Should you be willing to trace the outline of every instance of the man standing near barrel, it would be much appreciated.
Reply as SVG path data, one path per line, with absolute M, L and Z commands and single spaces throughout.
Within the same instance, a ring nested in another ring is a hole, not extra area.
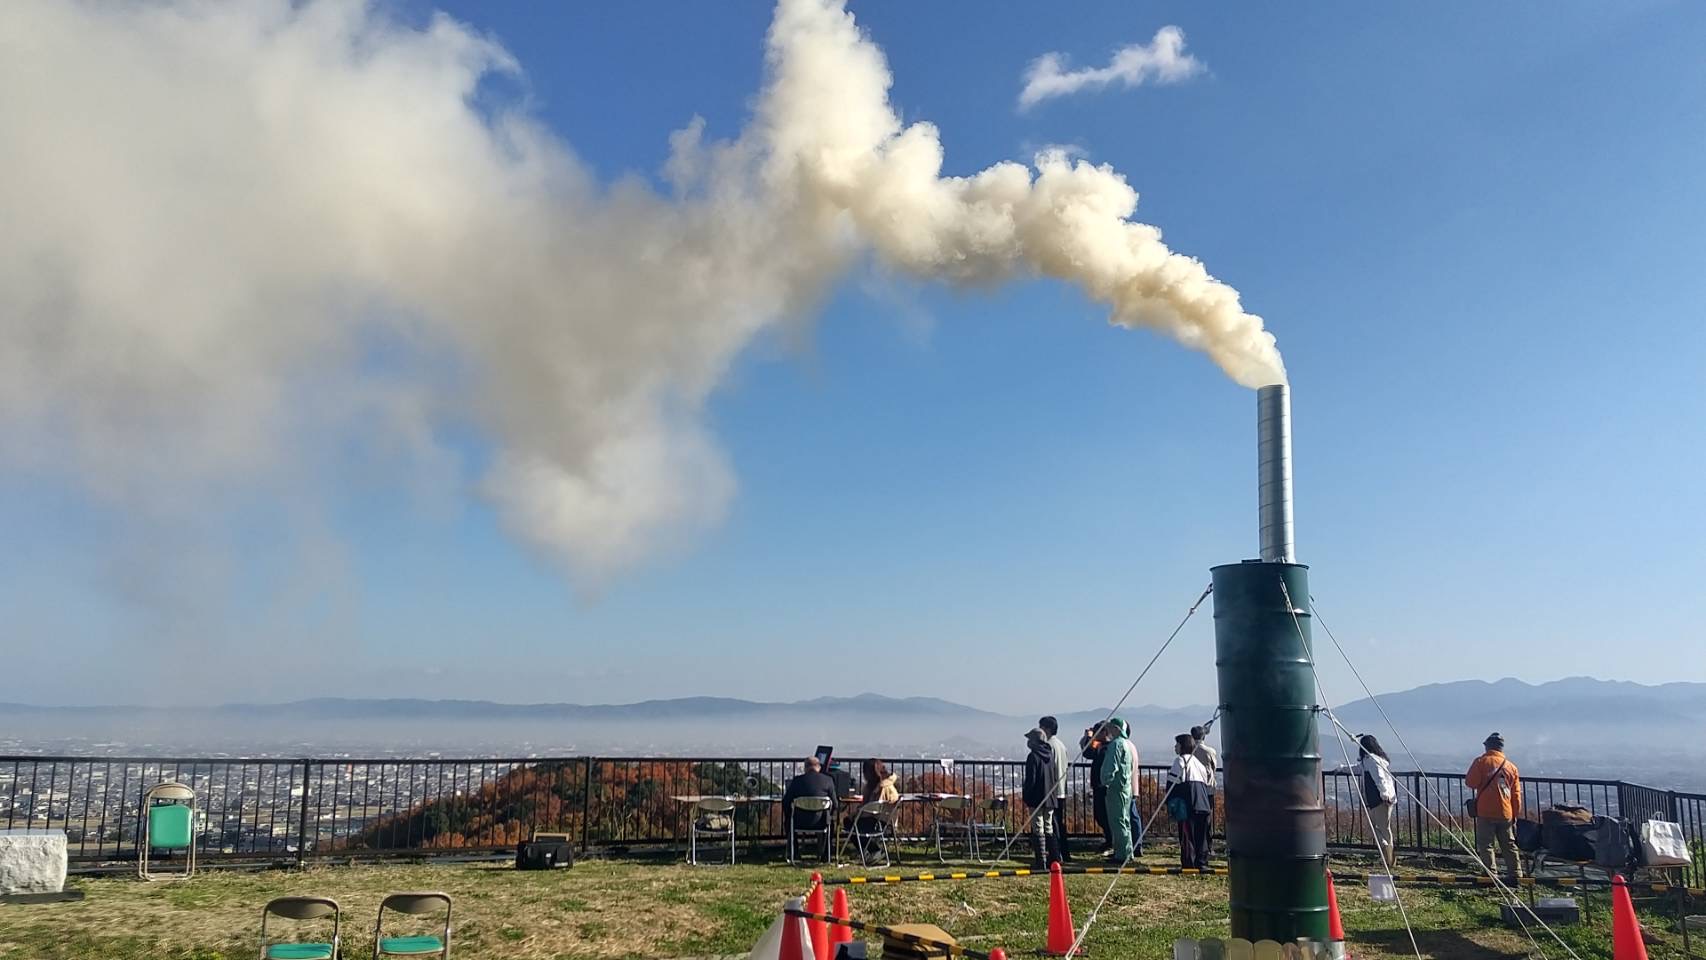
M 1133 797 L 1134 781 L 1138 764 L 1137 751 L 1129 739 L 1127 726 L 1122 719 L 1114 718 L 1104 725 L 1105 748 L 1099 777 L 1106 789 L 1105 809 L 1109 824 L 1113 847 L 1110 862 L 1123 865 L 1133 856 L 1133 832 L 1129 813 Z

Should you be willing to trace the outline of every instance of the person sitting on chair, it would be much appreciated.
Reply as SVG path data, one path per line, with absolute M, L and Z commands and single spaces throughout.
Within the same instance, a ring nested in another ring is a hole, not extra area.
M 831 799 L 832 804 L 837 801 L 834 780 L 822 772 L 820 763 L 816 757 L 809 757 L 804 762 L 804 772 L 790 780 L 786 785 L 782 799 L 783 810 L 793 817 L 795 829 L 816 830 L 823 829 L 829 822 L 829 814 L 824 811 L 796 811 L 793 805 L 795 799 L 803 797 L 823 797 Z

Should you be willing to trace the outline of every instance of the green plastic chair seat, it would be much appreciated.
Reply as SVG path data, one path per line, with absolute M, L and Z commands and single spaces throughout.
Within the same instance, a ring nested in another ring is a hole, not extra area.
M 304 942 L 306 943 L 281 943 L 269 945 L 264 956 L 270 960 L 333 960 L 333 944 L 325 943 Z
M 443 951 L 443 944 L 439 937 L 430 935 L 419 935 L 415 936 L 391 937 L 382 939 L 380 943 L 380 954 L 411 955 L 437 953 Z
M 153 805 L 148 811 L 149 828 L 148 833 L 149 846 L 154 849 L 170 849 L 190 847 L 192 816 L 188 805 Z

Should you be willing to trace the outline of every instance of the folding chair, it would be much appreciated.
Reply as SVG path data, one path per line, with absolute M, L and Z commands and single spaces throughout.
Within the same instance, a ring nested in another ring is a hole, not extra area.
M 417 957 L 435 955 L 447 959 L 450 955 L 451 896 L 441 892 L 402 892 L 389 894 L 382 900 L 378 911 L 374 939 L 375 945 L 373 955 L 375 959 L 390 956 Z M 386 937 L 383 933 L 384 919 L 387 910 L 406 915 L 423 915 L 437 912 L 441 906 L 443 911 L 443 925 L 440 934 L 422 934 Z
M 987 836 L 997 844 L 996 849 L 1006 851 L 1010 843 L 1010 833 L 1007 816 L 1008 797 L 995 797 L 976 800 L 971 829 L 973 835 L 974 851 L 983 848 L 983 838 Z M 989 863 L 995 861 L 984 859 L 979 853 L 976 858 L 981 862 Z
M 878 802 L 868 802 L 859 807 L 853 816 L 853 825 L 850 832 L 860 855 L 861 865 L 871 866 L 871 852 L 880 852 L 882 856 L 881 865 L 886 867 L 890 862 L 890 841 L 895 809 L 893 804 Z
M 185 879 L 193 875 L 196 863 L 195 832 L 196 795 L 192 787 L 170 780 L 148 788 L 142 796 L 143 830 L 139 851 L 138 875 L 143 880 Z M 186 849 L 185 867 L 181 874 L 173 876 L 152 874 L 150 870 L 152 854 L 176 849 Z
M 792 809 L 784 812 L 788 819 L 788 862 L 796 863 L 798 859 L 796 837 L 822 836 L 822 861 L 827 862 L 831 859 L 832 837 L 834 818 L 832 811 L 835 802 L 829 797 L 796 797 L 792 802 Z M 818 828 L 803 828 L 796 825 L 797 815 L 802 813 L 817 813 L 822 815 L 822 826 Z
M 272 900 L 263 907 L 261 929 L 261 960 L 338 960 L 340 949 L 341 908 L 335 900 L 319 897 L 280 897 Z M 270 942 L 267 927 L 269 916 L 275 916 L 294 921 L 312 921 L 332 917 L 332 934 L 330 942 L 296 941 Z
M 947 863 L 943 847 L 944 840 L 961 840 L 965 842 L 966 858 L 975 859 L 977 855 L 976 833 L 969 818 L 973 805 L 970 797 L 952 796 L 943 798 L 936 803 L 932 829 L 932 834 L 940 862 Z
M 698 840 L 701 835 L 720 838 L 726 834 L 728 841 L 729 864 L 734 865 L 736 857 L 736 837 L 734 811 L 735 804 L 726 798 L 716 797 L 705 797 L 698 800 L 694 808 L 694 814 L 690 827 L 689 863 L 698 864 Z

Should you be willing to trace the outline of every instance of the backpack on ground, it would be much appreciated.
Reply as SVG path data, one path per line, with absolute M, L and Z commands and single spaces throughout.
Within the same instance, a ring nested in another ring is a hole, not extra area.
M 1609 869 L 1620 870 L 1637 864 L 1639 848 L 1630 821 L 1604 816 L 1594 817 L 1593 830 L 1593 860 L 1596 865 Z

